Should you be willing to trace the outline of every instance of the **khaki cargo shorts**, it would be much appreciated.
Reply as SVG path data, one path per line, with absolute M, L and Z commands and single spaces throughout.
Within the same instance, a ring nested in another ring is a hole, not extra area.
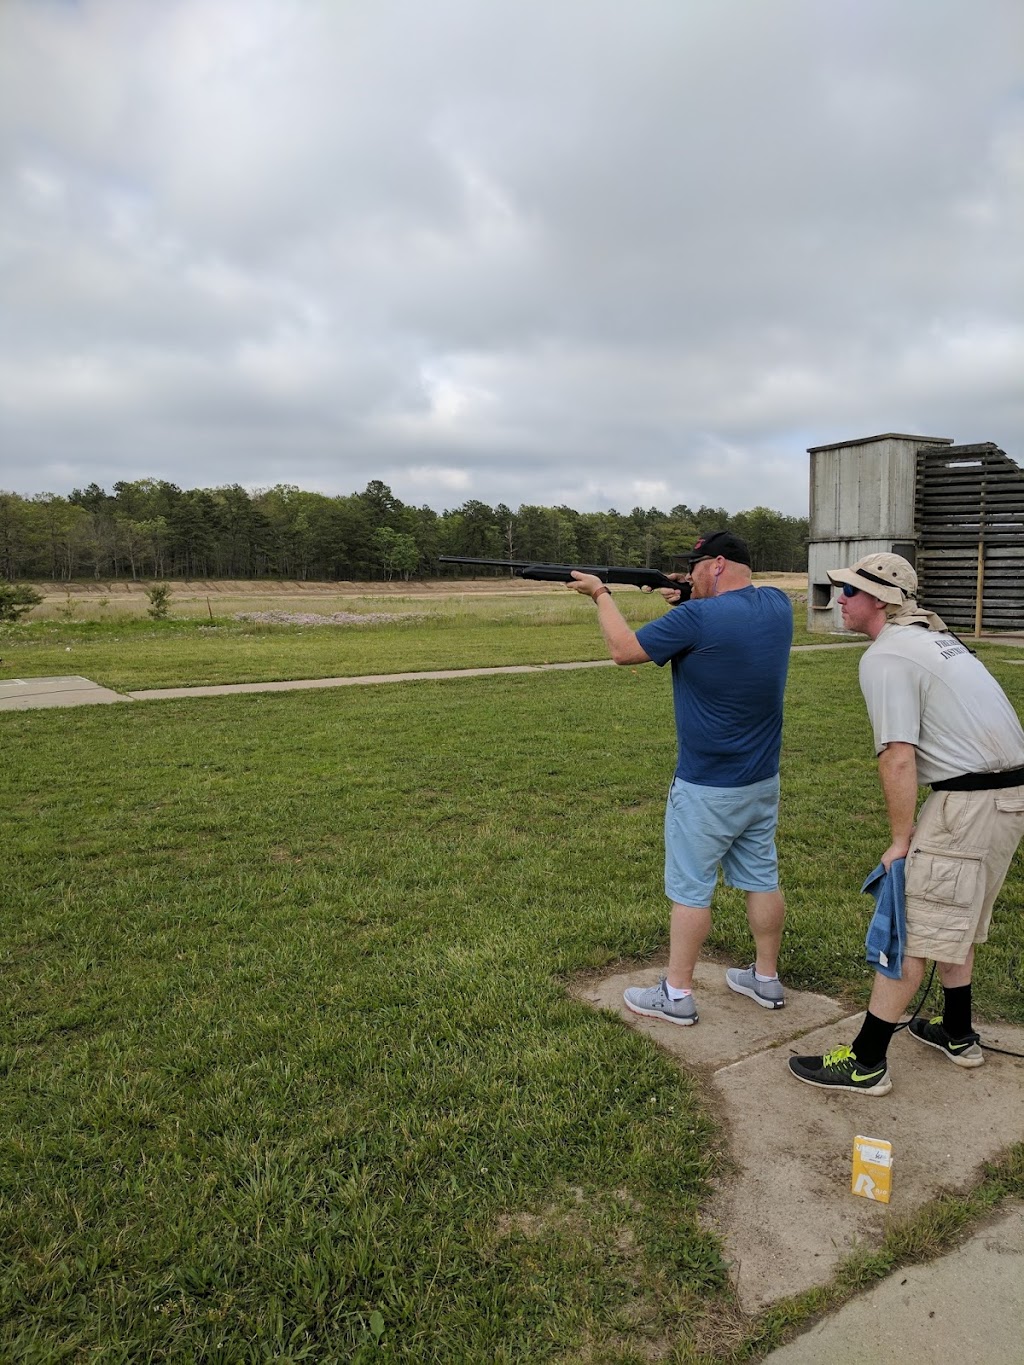
M 922 807 L 905 865 L 907 937 L 905 954 L 951 964 L 964 964 L 972 945 L 987 940 L 993 905 L 1024 832 L 1024 786 L 993 790 L 931 793 Z

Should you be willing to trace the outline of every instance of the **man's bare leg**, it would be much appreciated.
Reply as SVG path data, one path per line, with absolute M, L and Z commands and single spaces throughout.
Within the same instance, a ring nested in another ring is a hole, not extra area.
M 746 903 L 748 923 L 756 945 L 755 971 L 762 977 L 773 977 L 777 975 L 777 965 L 785 916 L 785 899 L 779 888 L 769 892 L 746 892 Z
M 692 907 L 673 902 L 670 923 L 670 947 L 669 964 L 666 978 L 669 986 L 677 990 L 692 990 L 694 970 L 702 947 L 711 927 L 711 907 Z
M 868 1010 L 877 1018 L 892 1024 L 898 1023 L 921 983 L 924 972 L 924 958 L 904 956 L 902 960 L 902 977 L 895 981 L 876 972 Z
M 972 944 L 964 964 L 955 964 L 938 962 L 936 966 L 940 981 L 944 989 L 953 989 L 971 984 L 975 949 Z
M 925 958 L 904 956 L 902 963 L 902 979 L 894 980 L 876 973 L 869 1005 L 870 1012 L 879 1018 L 891 1023 L 898 1023 L 922 983 L 924 972 Z M 936 964 L 941 983 L 944 988 L 951 989 L 971 984 L 974 955 L 973 945 L 964 964 L 940 963 Z

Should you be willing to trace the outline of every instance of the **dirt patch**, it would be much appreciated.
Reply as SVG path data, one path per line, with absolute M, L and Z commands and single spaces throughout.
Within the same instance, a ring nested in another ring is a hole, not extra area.
M 197 617 L 222 618 L 243 611 L 330 615 L 345 611 L 357 602 L 373 607 L 387 603 L 406 611 L 417 604 L 447 604 L 461 609 L 478 610 L 539 598 L 534 607 L 544 609 L 551 604 L 564 605 L 567 590 L 564 584 L 491 577 L 465 580 L 437 579 L 386 582 L 368 581 L 303 582 L 296 580 L 159 580 L 170 589 L 169 613 L 178 620 Z M 94 580 L 69 583 L 45 582 L 35 584 L 44 600 L 25 617 L 31 623 L 49 620 L 75 622 L 145 617 L 151 606 L 146 592 L 154 585 L 148 580 Z M 796 598 L 806 582 L 802 574 L 758 577 L 755 582 L 779 586 Z M 633 593 L 640 589 L 622 588 L 622 592 Z
M 354 581 L 244 580 L 123 580 L 62 583 L 46 582 L 34 584 L 46 601 L 63 602 L 68 597 L 91 600 L 103 597 L 110 598 L 112 602 L 145 594 L 155 581 L 170 587 L 172 600 L 200 600 L 224 597 L 275 597 L 297 599 L 336 596 L 380 597 L 445 596 L 469 593 L 520 593 L 564 591 L 561 585 L 531 582 L 525 580 L 488 578 L 479 580 Z
M 419 619 L 423 613 L 392 613 L 370 612 L 365 613 L 337 612 L 329 614 L 276 610 L 272 611 L 235 613 L 232 619 L 263 624 L 300 625 L 318 626 L 323 625 L 369 625 Z

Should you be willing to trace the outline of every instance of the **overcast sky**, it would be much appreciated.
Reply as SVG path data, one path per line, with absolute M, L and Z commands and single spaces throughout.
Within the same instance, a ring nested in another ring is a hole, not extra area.
M 1024 458 L 1024 4 L 1011 0 L 0 0 L 0 487 L 28 494 L 151 476 L 189 487 L 290 485 L 348 494 L 379 478 L 408 504 L 565 503 L 580 510 L 707 504 L 738 511 L 760 504 L 806 515 L 807 446 L 888 431 L 991 441 Z

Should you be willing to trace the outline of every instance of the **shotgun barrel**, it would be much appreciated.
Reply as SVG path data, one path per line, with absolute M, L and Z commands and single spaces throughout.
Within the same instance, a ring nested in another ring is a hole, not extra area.
M 667 589 L 680 593 L 680 602 L 690 598 L 690 585 L 670 578 L 659 570 L 624 566 L 598 566 L 566 565 L 524 560 L 507 560 L 443 555 L 438 557 L 439 563 L 479 567 L 500 568 L 509 570 L 513 576 L 538 581 L 570 582 L 573 572 L 594 575 L 607 584 L 630 585 L 651 590 Z

